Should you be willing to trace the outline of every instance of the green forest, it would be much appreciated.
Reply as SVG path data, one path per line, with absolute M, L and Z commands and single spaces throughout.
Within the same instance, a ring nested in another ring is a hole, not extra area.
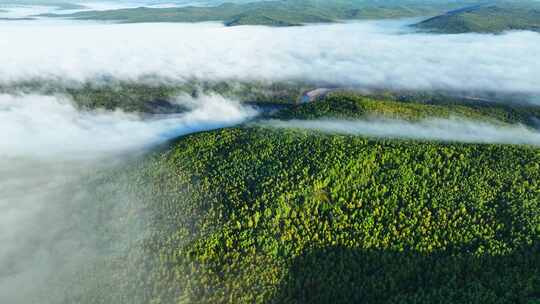
M 0 304 L 520 304 L 540 304 L 540 55 L 540 0 L 0 0 L 1 47 L 0 73 Z
M 325 96 L 324 102 L 319 102 L 299 105 L 303 93 L 317 88 L 314 84 L 299 82 L 247 82 L 205 81 L 192 80 L 181 84 L 166 81 L 156 84 L 150 79 L 136 83 L 106 79 L 98 83 L 87 82 L 75 85 L 64 83 L 40 81 L 31 81 L 0 86 L 0 93 L 11 94 L 31 94 L 36 92 L 46 95 L 67 97 L 80 110 L 104 109 L 143 113 L 177 113 L 187 110 L 175 101 L 182 96 L 198 97 L 202 95 L 218 95 L 253 106 L 284 108 L 273 118 L 292 119 L 302 119 L 328 117 L 337 118 L 359 118 L 373 115 L 401 119 L 423 119 L 432 116 L 442 118 L 457 116 L 464 118 L 497 121 L 512 123 L 532 124 L 531 117 L 540 116 L 540 109 L 536 106 L 523 102 L 522 96 L 495 96 L 485 99 L 460 97 L 457 93 L 430 91 L 404 91 L 374 90 L 368 93 L 337 87 Z
M 540 149 L 527 146 L 470 144 L 378 139 L 287 129 L 274 129 L 252 124 L 189 135 L 165 144 L 148 156 L 138 159 L 128 168 L 89 179 L 96 187 L 96 204 L 100 202 L 100 195 L 110 195 L 101 186 L 131 180 L 129 192 L 139 204 L 130 203 L 121 222 L 139 221 L 141 209 L 146 214 L 144 223 L 138 223 L 142 238 L 129 250 L 130 254 L 106 261 L 93 276 L 83 276 L 87 293 L 70 299 L 83 303 L 110 303 L 118 301 L 134 303 L 500 303 L 538 303 L 540 296 Z M 420 114 L 442 116 L 453 113 L 506 120 L 520 120 L 519 116 L 498 108 L 485 112 L 466 106 L 439 106 L 375 100 L 342 93 L 329 96 L 327 101 L 285 109 L 276 115 L 295 118 L 339 115 L 358 118 L 366 111 L 416 120 Z M 102 206 L 101 212 L 86 215 L 80 222 L 107 221 L 109 206 Z M 109 248 L 110 227 L 104 226 L 102 245 Z M 111 271 L 115 275 L 105 276 L 103 271 Z

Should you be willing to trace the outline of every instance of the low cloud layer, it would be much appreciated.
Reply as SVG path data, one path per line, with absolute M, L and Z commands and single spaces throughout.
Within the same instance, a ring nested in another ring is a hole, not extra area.
M 437 89 L 528 93 L 540 95 L 540 62 L 537 57 L 540 52 L 540 34 L 531 32 L 511 32 L 500 35 L 475 34 L 441 35 L 414 33 L 405 27 L 406 22 L 379 21 L 284 28 L 249 26 L 227 28 L 215 23 L 189 24 L 101 24 L 80 22 L 43 20 L 38 22 L 8 22 L 0 26 L 2 56 L 0 56 L 0 83 L 18 82 L 36 78 L 83 81 L 105 76 L 126 80 L 136 80 L 145 75 L 151 75 L 181 81 L 194 78 L 205 80 L 254 80 L 271 81 L 302 80 L 340 85 L 424 90 Z
M 68 99 L 59 97 L 32 95 L 15 96 L 11 95 L 0 95 L 0 158 L 29 157 L 82 158 L 115 154 L 144 148 L 174 137 L 193 132 L 236 124 L 256 115 L 256 111 L 219 96 L 205 96 L 195 99 L 189 96 L 181 96 L 175 101 L 191 109 L 184 113 L 172 115 L 144 117 L 119 111 L 112 112 L 103 110 L 91 111 L 78 111 Z
M 313 130 L 330 133 L 348 134 L 382 138 L 397 138 L 421 140 L 452 142 L 475 143 L 506 144 L 520 144 L 540 146 L 540 132 L 521 125 L 496 125 L 488 123 L 455 119 L 432 119 L 419 122 L 410 122 L 398 120 L 308 120 L 292 120 L 288 121 L 272 120 L 262 123 L 263 126 L 279 128 L 291 128 Z
M 441 36 L 413 33 L 403 27 L 405 22 L 369 22 L 284 28 L 246 26 L 229 28 L 214 23 L 196 24 L 107 24 L 43 19 L 38 21 L 0 21 L 0 86 L 32 80 L 71 81 L 80 82 L 98 79 L 138 80 L 147 75 L 179 82 L 195 79 L 203 80 L 280 81 L 296 80 L 347 86 L 426 89 L 470 90 L 540 94 L 540 34 L 528 32 L 515 32 L 498 35 L 473 34 Z M 68 290 L 74 294 L 82 285 L 73 280 L 110 248 L 99 248 L 96 239 L 102 234 L 119 244 L 129 246 L 130 237 L 141 237 L 141 232 L 128 223 L 140 221 L 145 216 L 139 212 L 137 199 L 127 189 L 135 187 L 117 179 L 99 179 L 113 167 L 125 167 L 127 158 L 174 137 L 195 132 L 238 124 L 256 116 L 255 110 L 217 95 L 179 96 L 175 101 L 189 110 L 180 114 L 144 116 L 118 111 L 80 111 L 67 97 L 57 96 L 0 94 L 0 254 L 0 303 L 60 303 Z M 269 121 L 261 124 L 272 127 L 313 129 L 325 132 L 384 137 L 466 142 L 528 144 L 540 146 L 540 133 L 522 126 L 498 126 L 485 123 L 453 120 L 430 120 L 416 123 L 384 120 L 366 121 Z M 31 11 L 7 12 L 18 17 Z M 99 292 L 107 283 L 97 282 Z
M 121 112 L 93 111 L 78 111 L 66 98 L 34 95 L 0 95 L 0 221 L 0 303 L 20 304 L 35 303 L 50 304 L 73 303 L 79 293 L 89 296 L 113 296 L 114 292 L 105 288 L 118 284 L 101 280 L 119 278 L 119 272 L 128 271 L 122 267 L 113 270 L 106 266 L 98 267 L 100 262 L 110 262 L 128 252 L 138 239 L 144 238 L 144 230 L 138 227 L 145 219 L 141 200 L 133 194 L 148 184 L 139 180 L 136 186 L 129 180 L 116 176 L 108 178 L 113 170 L 126 167 L 134 156 L 148 147 L 180 135 L 237 124 L 256 115 L 255 110 L 219 96 L 201 96 L 197 98 L 179 96 L 175 101 L 188 109 L 185 113 L 174 115 L 143 117 Z M 104 304 L 116 301 L 104 300 Z M 99 275 L 108 271 L 115 273 Z

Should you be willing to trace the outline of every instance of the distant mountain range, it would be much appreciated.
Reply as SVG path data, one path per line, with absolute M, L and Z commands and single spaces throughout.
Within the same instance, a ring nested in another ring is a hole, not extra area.
M 369 0 L 337 0 L 333 1 L 311 0 L 288 0 L 286 1 L 261 1 L 246 3 L 227 3 L 211 7 L 196 7 L 152 8 L 143 7 L 103 11 L 87 11 L 70 14 L 48 14 L 43 16 L 54 17 L 63 17 L 86 20 L 103 20 L 129 23 L 146 22 L 191 22 L 222 21 L 226 26 L 249 25 L 293 26 L 309 23 L 322 23 L 337 22 L 341 20 L 379 19 L 431 16 L 443 13 L 448 10 L 455 9 L 477 3 L 477 1 L 466 0 L 448 1 L 391 0 L 387 1 Z
M 426 20 L 416 24 L 416 27 L 430 31 L 445 33 L 465 33 L 469 32 L 492 33 L 497 33 L 510 30 L 528 30 L 540 32 L 540 6 L 539 2 L 528 1 L 528 3 L 522 2 L 500 2 L 492 4 L 484 4 L 471 6 L 452 11 Z
M 435 16 L 413 25 L 418 29 L 431 32 L 444 33 L 465 33 L 470 32 L 497 33 L 509 30 L 525 30 L 540 31 L 540 2 L 519 0 L 492 1 L 488 2 L 475 0 L 440 1 L 398 0 L 381 1 L 375 0 L 337 0 L 333 1 L 311 0 L 288 0 L 284 1 L 261 1 L 241 3 L 224 3 L 214 6 L 201 7 L 197 6 L 158 8 L 144 7 L 95 11 L 85 11 L 68 14 L 46 14 L 41 16 L 69 18 L 83 20 L 102 20 L 126 23 L 153 22 L 199 22 L 214 21 L 223 22 L 226 26 L 249 25 L 294 26 L 310 23 L 328 23 L 346 20 L 381 19 Z

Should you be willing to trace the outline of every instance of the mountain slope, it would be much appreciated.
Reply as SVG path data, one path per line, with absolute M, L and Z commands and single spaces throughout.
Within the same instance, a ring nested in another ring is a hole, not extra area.
M 149 237 L 141 245 L 142 254 L 110 262 L 113 283 L 91 275 L 100 284 L 87 288 L 83 298 L 75 298 L 77 303 L 111 303 L 116 298 L 131 303 L 508 303 L 534 303 L 540 293 L 539 247 L 540 243 L 540 150 L 534 147 L 501 145 L 487 145 L 375 139 L 298 130 L 275 129 L 253 125 L 193 134 L 177 139 L 135 168 L 133 179 L 143 192 L 134 194 L 144 204 L 136 210 L 144 210 L 148 216 Z M 408 119 L 414 109 L 405 104 L 371 102 L 368 112 L 387 113 L 390 108 L 397 117 Z M 351 107 L 351 101 L 342 96 L 343 108 L 352 118 L 366 112 L 366 107 Z M 298 106 L 298 117 L 324 114 L 318 107 L 305 108 Z M 126 265 L 134 268 L 136 275 L 122 276 Z M 104 286 L 123 286 L 108 294 L 103 292 Z M 432 111 L 444 114 L 444 107 Z
M 433 15 L 449 9 L 457 8 L 475 2 L 470 0 L 461 0 L 452 2 L 422 1 L 411 0 L 401 1 L 394 0 L 390 1 L 366 1 L 344 0 L 332 1 L 310 0 L 288 0 L 284 1 L 267 1 L 239 4 L 227 3 L 214 7 L 151 8 L 138 8 L 103 11 L 90 11 L 64 15 L 50 14 L 44 16 L 57 17 L 63 17 L 90 20 L 106 20 L 133 23 L 142 22 L 190 22 L 221 21 L 229 26 L 250 24 L 255 25 L 289 26 L 307 23 L 333 22 L 343 20 L 395 18 Z
M 533 2 L 526 4 L 520 2 L 519 4 L 503 3 L 499 3 L 491 5 L 481 5 L 469 7 L 462 9 L 448 12 L 448 13 L 431 18 L 416 24 L 417 28 L 435 32 L 456 34 L 473 32 L 484 33 L 498 33 L 510 30 L 527 30 L 540 32 L 540 5 Z

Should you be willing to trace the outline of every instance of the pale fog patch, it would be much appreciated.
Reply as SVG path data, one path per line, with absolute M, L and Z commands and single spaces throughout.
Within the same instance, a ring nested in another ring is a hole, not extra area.
M 114 154 L 145 148 L 183 134 L 221 127 L 239 123 L 256 115 L 256 111 L 237 102 L 215 95 L 204 95 L 198 98 L 187 96 L 181 96 L 176 99 L 177 103 L 189 106 L 189 110 L 181 114 L 167 115 L 143 116 L 118 110 L 116 111 L 95 110 L 79 111 L 68 98 L 52 96 L 28 95 L 17 96 L 11 95 L 0 95 L 0 158 L 31 157 L 45 157 L 74 159 Z
M 70 22 L 7 23 L 0 27 L 2 55 L 0 59 L 0 84 L 9 84 L 33 79 L 77 81 L 81 82 L 106 77 L 135 82 L 148 75 L 180 82 L 196 79 L 204 81 L 300 81 L 343 86 L 417 90 L 448 90 L 532 94 L 540 95 L 540 61 L 536 58 L 540 51 L 540 34 L 526 31 L 508 32 L 500 35 L 482 34 L 440 35 L 413 32 L 407 27 L 408 21 L 373 21 L 280 28 L 256 26 L 225 27 L 217 23 L 182 24 L 176 23 L 140 24 L 109 24 Z
M 412 122 L 400 120 L 382 119 L 360 120 L 290 120 L 286 121 L 278 120 L 271 120 L 259 123 L 263 126 L 276 128 L 299 129 L 311 130 L 329 133 L 359 135 L 380 138 L 397 138 L 432 141 L 501 144 L 520 144 L 540 146 L 540 131 L 521 125 L 505 125 L 452 118 L 454 119 L 429 119 L 417 122 Z
M 55 7 L 34 5 L 34 6 L 29 5 L 11 4 L 4 4 L 0 3 L 0 18 L 28 18 L 35 15 L 40 14 L 44 14 L 53 12 L 57 9 Z
M 85 162 L 69 163 L 64 161 L 48 162 L 37 161 L 28 159 L 6 160 L 0 161 L 0 241 L 3 245 L 0 249 L 0 303 L 60 303 L 65 295 L 79 293 L 75 289 L 80 287 L 75 284 L 78 275 L 84 275 L 83 267 L 92 265 L 98 257 L 107 254 L 98 247 L 99 228 L 92 225 L 103 225 L 102 229 L 110 229 L 111 222 L 97 220 L 100 213 L 114 214 L 120 222 L 124 216 L 114 208 L 116 204 L 120 205 L 120 195 L 110 197 L 101 203 L 96 200 L 95 192 L 87 188 L 83 176 L 104 167 L 100 162 Z M 117 240 L 127 245 L 129 233 L 126 238 Z
M 129 251 L 147 236 L 143 225 L 147 215 L 139 194 L 144 192 L 147 182 L 112 173 L 131 165 L 137 154 L 147 148 L 171 138 L 189 133 L 237 124 L 255 116 L 257 112 L 234 101 L 215 95 L 197 97 L 179 96 L 176 102 L 189 108 L 186 112 L 175 115 L 147 116 L 101 110 L 79 112 L 68 99 L 62 97 L 31 95 L 0 95 L 0 223 L 0 303 L 20 304 L 35 303 L 45 304 L 72 303 L 82 295 L 91 302 L 115 303 L 115 288 L 128 284 L 126 278 L 137 279 L 130 272 L 136 273 L 141 265 L 129 265 L 122 255 L 138 253 Z

